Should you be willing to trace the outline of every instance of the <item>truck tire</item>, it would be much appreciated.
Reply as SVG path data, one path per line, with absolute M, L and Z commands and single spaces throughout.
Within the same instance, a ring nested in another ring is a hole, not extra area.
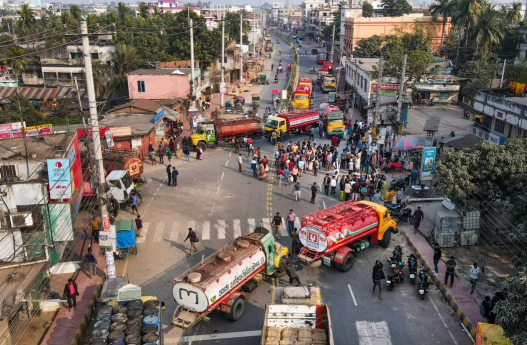
M 387 229 L 384 235 L 382 240 L 379 244 L 380 246 L 384 248 L 388 248 L 390 243 L 391 236 L 393 229 L 394 228 L 391 228 Z
M 280 278 L 286 275 L 287 273 L 286 268 L 286 264 L 287 266 L 285 259 L 281 259 L 280 262 L 278 269 L 277 267 L 277 271 L 274 275 L 275 278 Z
M 232 306 L 232 308 L 230 313 L 223 313 L 224 317 L 231 320 L 235 321 L 239 320 L 242 316 L 244 312 L 244 302 L 243 298 L 239 297 L 235 301 Z
M 287 140 L 289 135 L 287 132 L 283 132 L 281 136 L 282 142 Z
M 348 272 L 352 267 L 354 263 L 354 257 L 352 253 L 348 253 L 344 258 L 342 264 L 336 263 L 335 262 L 335 267 L 341 271 L 344 272 Z
M 203 151 L 204 152 L 205 152 L 207 145 L 206 143 L 202 141 L 203 142 L 199 142 L 198 145 Z

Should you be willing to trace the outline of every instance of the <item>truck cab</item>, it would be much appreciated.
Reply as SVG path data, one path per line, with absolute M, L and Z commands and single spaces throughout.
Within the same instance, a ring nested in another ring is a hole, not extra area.
M 308 109 L 310 105 L 310 99 L 311 93 L 309 88 L 301 85 L 294 91 L 293 96 L 293 109 Z
M 267 269 L 266 273 L 270 276 L 276 273 L 281 273 L 285 272 L 285 262 L 281 262 L 281 260 L 287 258 L 288 248 L 275 241 L 273 236 L 269 231 L 260 241 L 262 242 L 267 258 Z
M 344 122 L 344 117 L 342 113 L 338 107 L 333 105 L 327 105 L 323 111 L 324 123 L 326 127 L 328 136 L 333 135 L 343 136 L 346 129 Z
M 389 238 L 386 240 L 384 235 L 396 231 L 397 224 L 395 220 L 392 219 L 390 214 L 385 206 L 373 202 L 367 201 L 360 201 L 360 203 L 370 206 L 376 209 L 376 211 L 379 217 L 378 234 L 378 238 L 383 241 L 386 245 L 389 244 Z
M 336 78 L 335 76 L 331 74 L 326 74 L 328 75 L 323 75 L 322 78 L 321 87 L 323 92 L 327 92 L 336 91 Z
M 264 127 L 265 132 L 267 137 L 270 137 L 275 129 L 279 137 L 281 133 L 287 133 L 287 127 L 286 120 L 283 118 L 276 116 L 269 116 L 266 123 Z
M 196 146 L 201 143 L 205 143 L 207 144 L 216 142 L 216 133 L 214 125 L 212 122 L 199 122 L 195 133 L 190 136 L 193 145 Z
M 132 180 L 127 171 L 123 170 L 115 170 L 106 176 L 106 181 L 109 187 L 109 195 L 113 196 L 120 203 L 125 203 L 129 198 L 131 193 L 134 189 L 134 184 Z

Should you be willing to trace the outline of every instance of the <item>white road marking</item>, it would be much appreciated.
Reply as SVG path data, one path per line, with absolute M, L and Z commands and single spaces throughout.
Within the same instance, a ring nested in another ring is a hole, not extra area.
M 192 336 L 188 336 L 176 338 L 167 338 L 163 340 L 167 344 L 177 344 L 183 342 L 202 341 L 213 340 L 228 339 L 248 337 L 257 337 L 261 336 L 262 332 L 263 331 L 257 330 L 253 331 L 236 332 L 226 333 L 222 333 L 208 334 Z
M 242 236 L 241 230 L 240 221 L 239 219 L 234 219 L 233 222 L 234 238 L 238 238 L 238 237 Z
M 445 321 L 439 311 L 437 307 L 432 299 L 430 299 L 431 302 L 433 306 L 440 318 L 444 325 L 446 329 L 447 327 L 448 332 L 452 339 L 455 345 L 459 345 L 458 344 L 456 340 L 450 330 L 448 330 L 448 327 Z
M 220 189 L 220 185 L 218 185 L 217 194 L 218 194 Z
M 225 178 L 224 177 L 224 173 L 223 171 L 221 179 Z
M 225 220 L 218 220 L 218 239 L 225 239 Z
M 385 321 L 377 322 L 360 321 L 356 321 L 356 326 L 359 337 L 359 345 L 390 345 L 392 344 L 387 323 Z
M 351 287 L 349 283 L 348 286 L 349 290 L 354 302 L 355 306 L 357 306 L 357 303 L 355 298 Z
M 247 222 L 248 220 L 249 229 L 249 233 L 253 232 L 256 227 L 255 223 L 255 219 L 248 219 Z
M 215 207 L 214 203 L 210 214 L 208 215 L 212 216 L 214 209 L 214 205 Z
M 229 161 L 227 161 L 225 165 L 227 167 Z
M 164 228 L 164 223 L 158 223 L 156 226 L 156 230 L 155 230 L 153 242 L 161 242 Z
M 323 200 L 323 206 L 325 210 L 326 208 L 326 206 L 324 201 Z
M 270 231 L 274 234 L 274 228 L 271 224 L 271 222 L 269 218 L 262 218 L 261 225 L 263 227 L 269 230 Z
M 136 243 L 144 243 L 149 229 L 149 223 L 143 223 L 143 228 L 142 235 L 144 236 L 137 238 Z
M 172 230 L 170 234 L 170 241 L 172 241 L 176 242 L 178 239 L 179 225 L 179 221 L 174 221 L 172 224 Z
M 229 158 L 231 156 L 232 152 L 233 151 L 229 152 Z
M 289 236 L 288 229 L 287 231 L 288 223 L 282 216 L 282 222 L 280 230 L 280 236 Z
M 209 240 L 210 238 L 210 223 L 211 222 L 207 221 L 203 223 L 201 238 L 202 236 L 202 240 Z

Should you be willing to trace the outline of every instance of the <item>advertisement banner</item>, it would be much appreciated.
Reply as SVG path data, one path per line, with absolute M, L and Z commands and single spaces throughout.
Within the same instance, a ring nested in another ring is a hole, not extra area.
M 64 204 L 48 204 L 51 225 L 52 231 L 52 237 L 54 241 L 71 241 L 74 239 L 72 222 L 71 215 L 71 208 L 69 202 Z
M 400 84 L 381 84 L 381 88 L 380 93 L 382 95 L 396 95 L 400 90 Z M 371 86 L 372 93 L 376 92 L 378 83 L 372 83 Z
M 61 159 L 47 159 L 48 176 L 50 192 L 50 199 L 57 200 L 67 198 L 71 198 L 72 193 L 71 186 L 71 174 L 69 160 L 70 159 L 65 158 Z
M 112 130 L 108 130 L 110 131 L 106 131 L 105 135 L 107 143 L 107 146 L 110 148 L 114 146 L 114 142 L 113 137 Z
M 163 137 L 165 132 L 165 124 L 161 122 L 158 127 L 157 126 L 155 132 L 156 137 Z
M 132 149 L 139 148 L 142 146 L 142 142 L 141 138 L 136 138 L 138 139 L 132 139 L 131 142 L 131 147 Z
M 164 109 L 163 109 L 155 115 L 154 119 L 154 123 L 156 124 L 163 119 L 164 115 Z
M 423 148 L 422 156 L 421 173 L 421 181 L 428 180 L 432 180 L 432 174 L 435 168 L 435 164 L 436 148 L 434 147 L 427 147 Z
M 442 83 L 452 83 L 453 81 L 453 75 L 438 75 L 433 79 L 437 82 Z
M 225 81 L 224 83 L 220 83 L 220 94 L 225 94 L 227 93 L 227 89 Z

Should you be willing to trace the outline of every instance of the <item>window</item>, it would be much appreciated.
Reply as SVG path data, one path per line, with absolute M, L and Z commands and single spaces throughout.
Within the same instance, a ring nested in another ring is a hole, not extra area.
M 448 99 L 449 97 L 449 92 L 441 92 L 440 95 L 440 97 L 438 98 L 443 99 Z
M 91 58 L 95 60 L 98 60 L 99 58 L 99 53 L 91 53 Z
M 11 181 L 18 180 L 16 165 L 1 165 L 0 168 L 0 179 L 4 181 Z
M 163 6 L 163 1 L 160 1 L 160 5 Z
M 143 93 L 145 92 L 145 82 L 143 81 L 139 81 L 137 82 L 138 86 L 138 92 Z
M 500 133 L 504 133 L 505 126 L 505 122 L 501 120 L 497 119 L 496 119 L 495 123 L 494 130 Z
M 70 53 L 71 60 L 72 59 L 81 59 L 83 58 L 82 53 Z

